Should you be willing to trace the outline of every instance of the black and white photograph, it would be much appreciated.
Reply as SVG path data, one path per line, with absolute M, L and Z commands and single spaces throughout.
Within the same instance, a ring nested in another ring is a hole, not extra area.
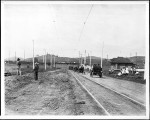
M 2 9 L 2 56 L 1 60 L 2 70 L 1 80 L 2 110 L 2 118 L 26 118 L 30 116 L 32 118 L 59 118 L 61 119 L 65 117 L 72 118 L 94 118 L 98 119 L 113 118 L 128 118 L 133 119 L 149 118 L 149 44 L 148 35 L 149 2 L 115 2 L 109 1 L 105 2 L 99 1 L 88 2 L 78 1 L 71 2 L 65 1 L 61 2 L 55 1 L 1 1 L 2 6 L 1 11 Z

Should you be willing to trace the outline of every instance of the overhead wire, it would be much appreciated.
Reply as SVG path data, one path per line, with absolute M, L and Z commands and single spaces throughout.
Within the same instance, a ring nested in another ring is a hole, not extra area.
M 54 17 L 54 10 L 53 6 L 51 6 L 52 10 L 51 8 L 52 12 L 52 14 L 53 18 L 52 16 L 53 21 L 52 22 L 54 23 L 54 27 L 58 41 L 59 39 L 59 37 L 58 32 L 56 26 L 56 17 Z
M 86 18 L 83 24 L 83 26 L 80 33 L 79 40 L 80 41 L 84 28 L 87 21 L 92 10 L 93 6 L 93 3 L 92 5 Z

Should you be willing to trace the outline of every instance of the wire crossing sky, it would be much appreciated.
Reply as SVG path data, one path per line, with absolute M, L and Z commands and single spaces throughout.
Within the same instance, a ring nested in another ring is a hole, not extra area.
M 10 57 L 15 56 L 15 50 L 17 57 L 24 57 L 24 49 L 26 58 L 32 57 L 32 40 L 34 40 L 35 52 L 35 56 L 44 54 L 43 50 L 46 49 L 47 53 L 56 54 L 59 56 L 74 57 L 79 57 L 78 51 L 83 55 L 85 50 L 87 51 L 87 55 L 91 51 L 93 56 L 101 57 L 102 45 L 104 40 L 103 58 L 107 58 L 105 57 L 111 58 L 120 56 L 125 57 L 135 56 L 137 51 L 137 56 L 144 56 L 146 51 L 145 45 L 146 35 L 145 37 L 146 29 L 146 4 L 24 4 L 4 4 L 4 17 L 1 18 L 4 22 L 4 39 L 2 39 L 5 44 L 5 58 L 9 58 L 8 57 L 10 53 Z
M 80 43 L 81 36 L 83 32 L 84 28 L 85 25 L 90 14 L 93 6 L 93 3 L 88 14 L 85 21 L 84 20 L 83 26 L 79 37 L 79 41 Z

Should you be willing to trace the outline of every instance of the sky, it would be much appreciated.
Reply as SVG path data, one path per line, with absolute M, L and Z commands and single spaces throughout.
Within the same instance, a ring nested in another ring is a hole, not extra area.
M 103 57 L 106 58 L 108 54 L 108 58 L 112 58 L 120 56 L 125 57 L 135 56 L 137 51 L 137 55 L 141 56 L 145 56 L 145 50 L 146 30 L 146 5 L 144 4 L 93 4 L 92 10 L 91 8 L 92 4 L 21 4 L 4 4 L 4 17 L 2 18 L 4 21 L 4 38 L 3 38 L 5 45 L 5 58 L 15 56 L 15 51 L 17 57 L 24 57 L 25 52 L 25 58 L 32 57 L 33 51 L 33 39 L 34 41 L 34 55 L 42 55 L 46 52 L 60 56 L 73 57 L 79 57 L 79 50 L 83 57 L 86 49 L 86 53 L 93 56 L 102 57 L 102 47 L 103 49 Z M 90 8 L 91 11 L 89 15 Z M 84 24 L 85 20 L 87 22 Z

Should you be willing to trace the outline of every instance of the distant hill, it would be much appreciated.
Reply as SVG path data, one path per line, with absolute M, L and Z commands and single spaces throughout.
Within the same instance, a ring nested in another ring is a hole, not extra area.
M 131 57 L 128 57 L 128 59 L 132 60 L 130 61 L 136 64 L 136 62 L 138 66 L 143 69 L 144 68 L 145 60 L 145 56 L 135 56 Z M 58 63 L 63 62 L 68 63 L 72 63 L 76 62 L 74 63 L 79 63 L 79 58 L 75 58 L 65 57 L 55 56 L 56 60 L 56 62 L 60 62 Z M 91 62 L 92 66 L 94 64 L 101 64 L 101 59 L 100 57 L 92 56 L 91 57 Z M 108 60 L 104 58 L 103 61 L 103 66 L 110 66 L 110 64 L 109 60 Z M 40 56 L 36 57 L 38 60 L 38 62 L 43 63 L 43 56 Z M 51 55 L 49 54 L 48 53 L 46 59 L 47 63 L 50 63 L 50 59 Z M 90 64 L 90 56 L 87 56 L 86 59 L 86 64 Z M 25 61 L 32 62 L 32 58 L 28 58 L 24 60 L 27 60 Z M 15 59 L 15 57 L 12 57 L 8 60 L 14 61 Z M 82 57 L 82 63 L 84 63 L 84 57 Z M 19 57 L 23 62 L 24 59 Z M 53 61 L 54 59 L 54 54 L 53 56 Z M 4 59 L 7 60 L 9 59 Z M 17 56 L 16 58 L 18 58 Z
M 62 62 L 71 63 L 76 62 L 74 63 L 79 63 L 79 58 L 62 57 L 56 56 L 55 56 L 56 62 L 60 62 L 58 63 Z M 91 64 L 100 64 L 101 62 L 101 58 L 100 57 L 92 56 L 91 57 Z M 42 63 L 43 61 L 43 56 L 39 56 L 35 58 L 39 59 L 38 60 L 38 62 Z M 47 63 L 51 62 L 50 61 L 50 59 L 51 55 L 49 54 L 47 54 L 46 59 Z M 89 64 L 90 62 L 90 58 L 88 55 L 86 58 L 86 63 Z M 25 59 L 27 60 L 25 61 L 32 62 L 32 58 L 27 58 L 29 59 Z M 83 59 L 82 64 L 84 60 L 84 57 L 82 57 L 82 61 Z M 53 61 L 54 59 L 54 54 L 53 56 Z
M 7 60 L 11 61 L 15 61 L 15 57 L 12 57 L 4 59 L 5 61 L 9 61 Z M 24 60 L 24 58 L 17 57 L 16 58 L 17 61 L 17 58 L 21 59 L 19 60 Z

